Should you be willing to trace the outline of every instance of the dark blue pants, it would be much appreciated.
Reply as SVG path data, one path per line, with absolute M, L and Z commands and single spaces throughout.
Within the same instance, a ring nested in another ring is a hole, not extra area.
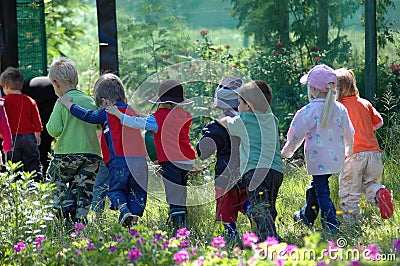
M 94 184 L 93 191 L 92 210 L 99 213 L 103 212 L 105 207 L 105 200 L 108 189 L 108 179 L 109 173 L 108 168 L 103 161 L 102 159 L 100 162 L 99 168 Z
M 166 195 L 166 199 L 170 206 L 170 213 L 172 216 L 176 213 L 186 212 L 187 183 L 189 170 L 184 169 L 182 165 L 170 162 L 162 162 L 158 164 L 161 166 L 163 179 Z
M 313 225 L 318 215 L 319 210 L 321 210 L 321 219 L 323 227 L 327 226 L 331 229 L 335 230 L 338 227 L 339 223 L 336 217 L 336 210 L 334 205 L 330 197 L 329 178 L 332 175 L 329 174 L 325 175 L 319 175 L 313 176 L 310 186 L 306 189 L 306 201 L 305 205 L 301 208 L 300 213 L 301 218 L 306 224 Z
M 138 216 L 142 217 L 147 201 L 147 193 L 148 171 L 146 159 L 145 157 L 137 157 L 133 158 L 118 158 L 114 159 L 107 164 L 109 171 L 109 189 L 107 194 L 111 202 L 111 209 L 116 210 L 121 205 L 126 203 L 131 213 Z

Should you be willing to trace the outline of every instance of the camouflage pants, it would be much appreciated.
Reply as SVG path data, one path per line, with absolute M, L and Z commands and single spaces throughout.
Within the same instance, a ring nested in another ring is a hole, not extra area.
M 85 154 L 69 154 L 67 155 L 55 155 L 50 162 L 46 177 L 47 181 L 55 184 L 56 190 L 53 195 L 53 207 L 58 210 L 58 214 L 62 218 L 71 219 L 73 222 L 84 221 L 90 208 L 93 196 L 93 186 L 101 158 L 97 155 Z

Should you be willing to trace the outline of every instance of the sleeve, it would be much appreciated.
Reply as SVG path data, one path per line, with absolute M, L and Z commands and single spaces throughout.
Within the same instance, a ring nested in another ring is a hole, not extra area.
M 5 111 L 4 106 L 1 106 L 0 113 L 0 128 L 3 141 L 2 144 L 4 153 L 12 150 L 12 137 L 11 132 L 8 121 L 7 115 Z
M 305 120 L 307 120 L 302 118 L 303 113 L 299 110 L 295 115 L 292 121 L 287 134 L 287 140 L 284 146 L 281 151 L 281 155 L 286 158 L 291 158 L 296 150 L 301 146 L 304 140 L 306 135 L 309 131 L 308 127 L 305 121 Z
M 146 117 L 128 116 L 130 115 L 123 114 L 120 119 L 122 124 L 129 127 L 134 128 L 140 129 L 157 132 L 158 130 L 158 126 L 155 118 L 154 115 L 149 115 L 151 116 Z
M 240 116 L 236 116 L 234 117 L 228 117 L 228 122 L 227 122 L 229 134 L 232 136 L 236 136 L 240 138 L 243 137 L 243 132 L 246 132 L 244 124 Z
M 215 134 L 213 134 L 212 126 L 213 125 L 209 124 L 202 130 L 202 137 L 196 146 L 196 150 L 198 155 L 201 160 L 204 160 L 208 158 L 217 151 L 217 142 L 218 136 Z
M 55 137 L 57 137 L 62 133 L 64 121 L 63 118 L 63 109 L 67 110 L 66 109 L 65 107 L 60 104 L 62 103 L 56 102 L 54 106 L 53 110 L 48 121 L 46 125 L 46 128 L 50 136 Z
M 383 126 L 384 122 L 383 123 L 383 119 L 379 112 L 370 104 L 369 109 L 371 116 L 373 126 L 373 130 L 376 130 Z
M 70 109 L 71 114 L 77 118 L 83 121 L 93 124 L 103 124 L 106 120 L 106 112 L 104 108 L 97 110 L 92 110 L 84 108 L 76 104 L 73 104 Z
M 43 131 L 43 126 L 41 120 L 41 118 L 39 112 L 38 107 L 35 100 L 32 99 L 32 123 L 34 131 L 35 132 L 39 132 Z
M 349 156 L 352 155 L 353 152 L 354 136 L 355 131 L 351 121 L 350 119 L 346 108 L 344 108 L 344 111 L 345 113 L 343 117 L 344 140 L 345 150 L 345 156 Z

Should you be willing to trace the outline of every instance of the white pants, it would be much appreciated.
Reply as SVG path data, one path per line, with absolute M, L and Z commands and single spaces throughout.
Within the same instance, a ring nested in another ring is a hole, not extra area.
M 343 212 L 343 218 L 345 222 L 353 223 L 361 220 L 360 205 L 359 205 L 362 193 L 364 193 L 367 201 L 373 205 L 377 206 L 376 198 L 376 194 L 378 190 L 384 187 L 379 182 L 381 178 L 383 171 L 382 154 L 378 151 L 366 151 L 354 154 L 345 159 L 344 170 L 339 176 L 339 193 L 341 208 Z

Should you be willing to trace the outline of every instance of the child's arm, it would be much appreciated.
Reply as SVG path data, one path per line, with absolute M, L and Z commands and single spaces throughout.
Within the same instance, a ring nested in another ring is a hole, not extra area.
M 87 109 L 80 106 L 72 102 L 72 97 L 70 97 L 65 95 L 60 97 L 57 101 L 67 108 L 70 112 L 72 115 L 81 120 L 92 124 L 101 124 L 105 122 L 106 120 L 106 113 L 104 109 L 94 110 Z
M 297 112 L 291 123 L 290 127 L 287 134 L 287 141 L 281 151 L 281 156 L 287 158 L 291 158 L 296 150 L 301 146 L 303 142 L 308 131 L 308 127 L 304 121 L 301 117 L 302 116 L 300 112 Z
M 38 147 L 41 143 L 41 132 L 34 132 L 35 137 L 37 141 L 37 142 Z
M 8 119 L 7 115 L 4 109 L 4 106 L 0 106 L 0 132 L 2 136 L 3 141 L 2 143 L 3 151 L 6 152 L 11 151 L 12 149 L 12 138 L 11 131 L 9 126 Z
M 353 152 L 354 136 L 355 131 L 351 121 L 348 115 L 348 113 L 346 109 L 345 110 L 346 114 L 344 116 L 343 121 L 344 137 L 345 151 L 345 155 L 346 157 L 351 156 Z
M 118 108 L 117 106 L 107 106 L 105 110 L 108 114 L 114 115 L 120 119 L 122 125 L 129 127 L 134 128 L 152 131 L 157 132 L 158 130 L 158 126 L 154 116 L 152 115 L 146 117 L 130 116 L 121 112 Z
M 72 101 L 72 97 L 70 97 L 65 95 L 60 97 L 56 100 L 59 102 L 63 105 L 64 105 L 69 111 L 73 103 Z

